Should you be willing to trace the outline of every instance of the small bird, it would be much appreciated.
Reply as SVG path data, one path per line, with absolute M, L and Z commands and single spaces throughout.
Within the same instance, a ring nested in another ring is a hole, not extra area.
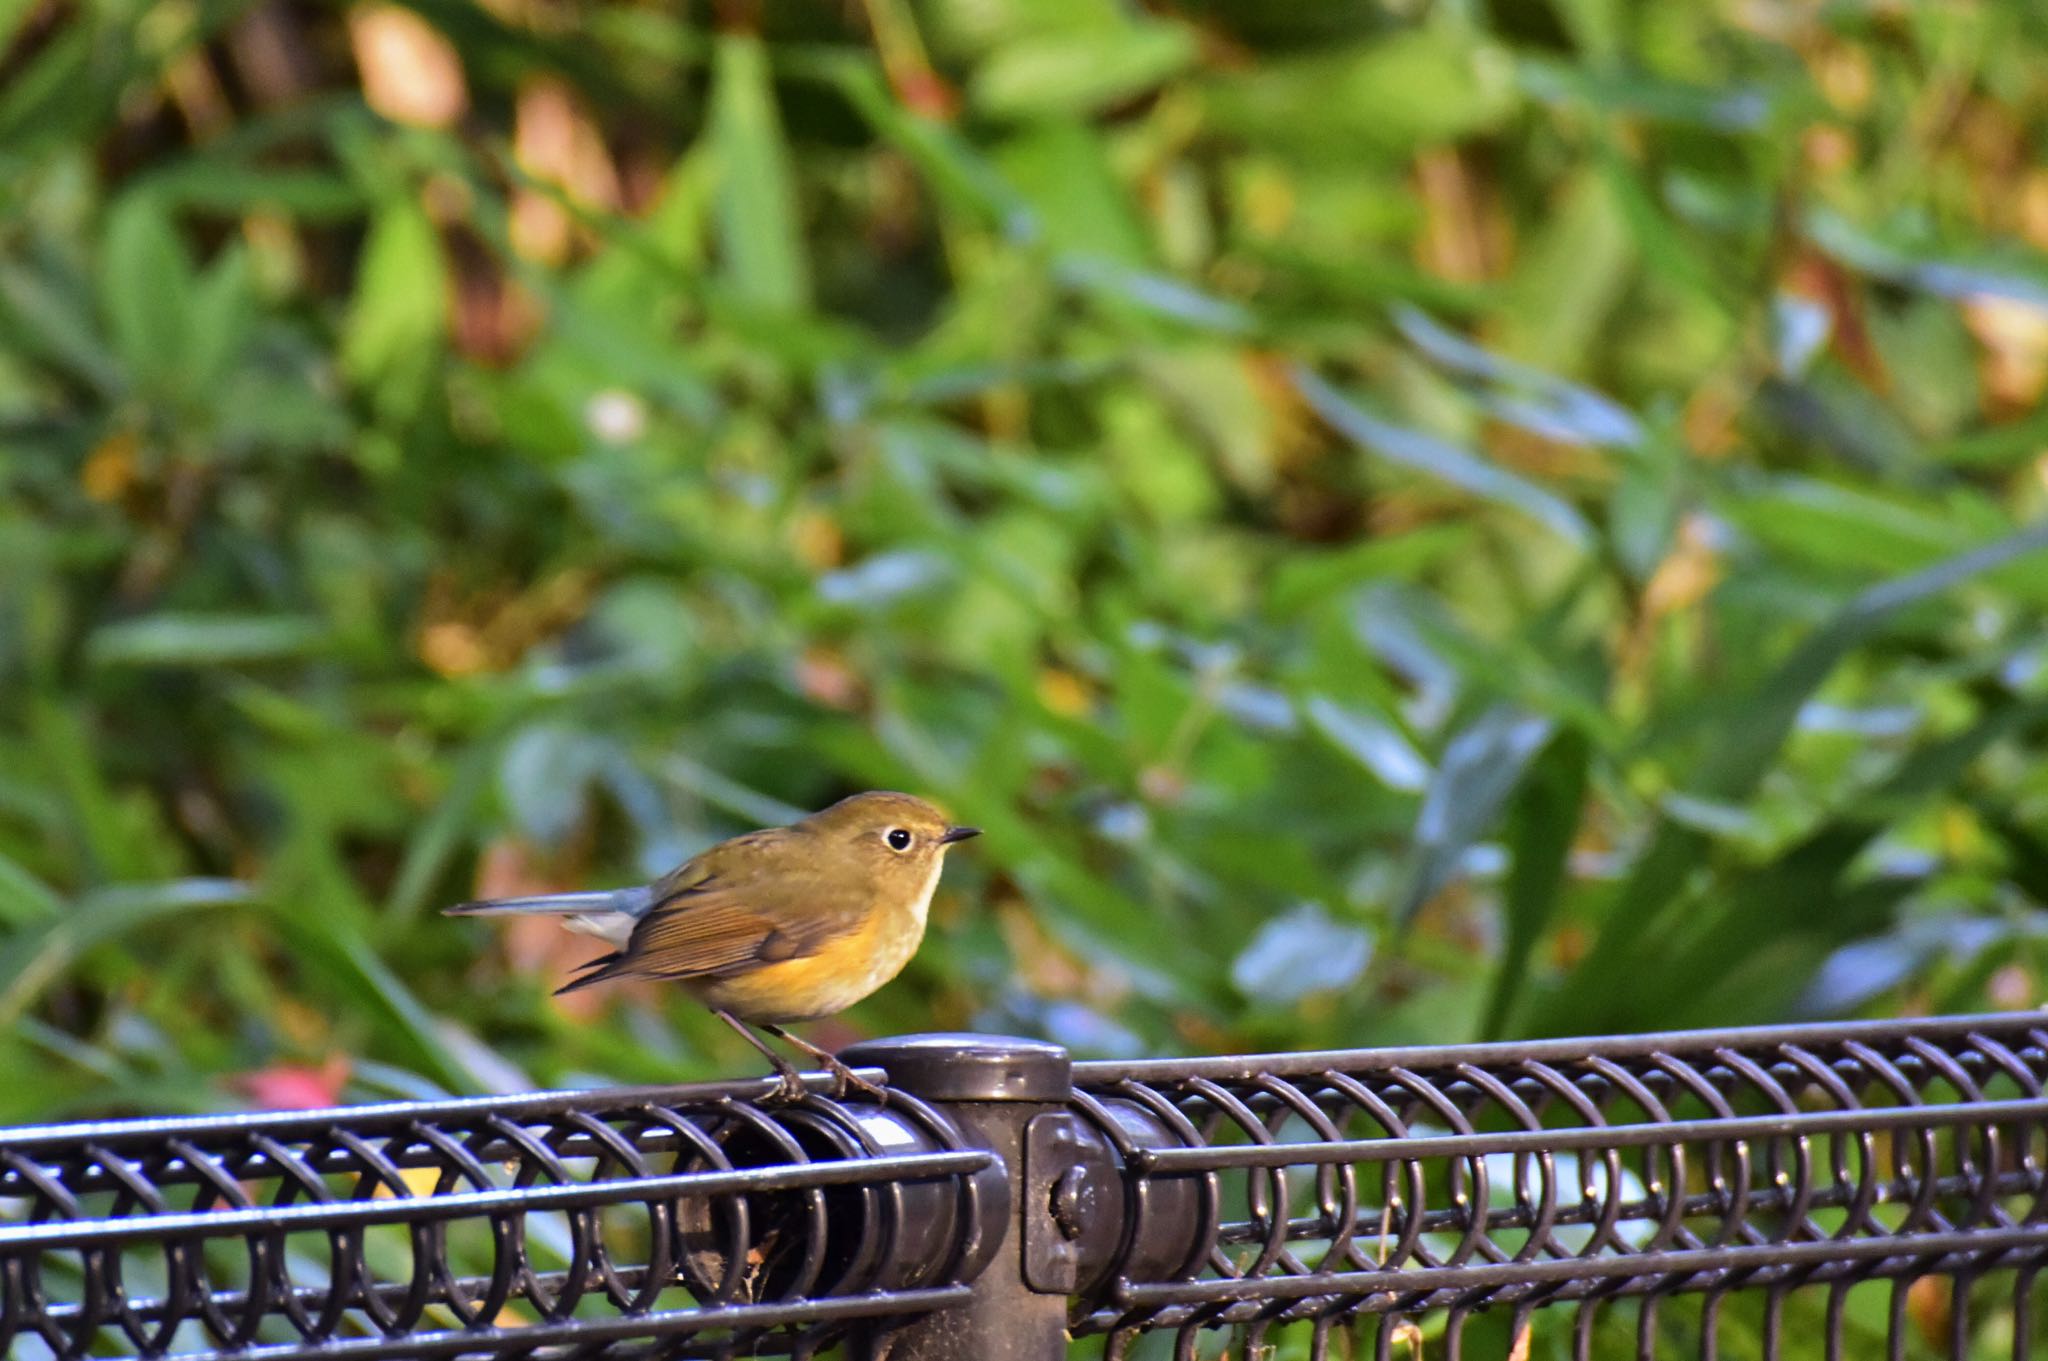
M 710 847 L 649 886 L 476 901 L 447 909 L 447 915 L 557 915 L 568 929 L 599 937 L 617 948 L 582 965 L 581 975 L 557 990 L 558 995 L 614 979 L 674 979 L 770 1060 L 780 1077 L 779 1096 L 796 1100 L 807 1090 L 795 1067 L 748 1028 L 753 1024 L 825 1064 L 843 1097 L 849 1087 L 884 1095 L 830 1053 L 784 1030 L 782 1024 L 817 1019 L 850 1007 L 895 977 L 918 949 L 947 848 L 980 833 L 975 827 L 952 825 L 934 806 L 911 795 L 879 791 L 854 795 L 787 826 L 746 833 Z

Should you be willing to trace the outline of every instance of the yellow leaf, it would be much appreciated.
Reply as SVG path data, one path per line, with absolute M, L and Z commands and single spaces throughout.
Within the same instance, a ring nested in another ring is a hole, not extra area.
M 120 500 L 135 482 L 140 441 L 133 432 L 124 430 L 109 436 L 93 449 L 82 466 L 80 475 L 81 487 L 87 497 L 102 504 Z
M 1051 711 L 1066 717 L 1080 717 L 1089 712 L 1092 703 L 1090 690 L 1085 680 L 1071 671 L 1059 668 L 1047 668 L 1038 675 L 1036 690 L 1040 701 Z

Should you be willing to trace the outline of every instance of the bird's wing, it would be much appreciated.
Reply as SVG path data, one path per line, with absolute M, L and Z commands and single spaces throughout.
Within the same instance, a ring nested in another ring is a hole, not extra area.
M 757 965 L 808 956 L 843 932 L 841 924 L 828 917 L 784 915 L 774 918 L 750 908 L 744 900 L 711 890 L 677 899 L 672 906 L 656 910 L 640 923 L 624 953 L 633 973 L 666 978 L 721 976 Z
M 617 952 L 589 962 L 586 973 L 563 988 L 563 992 L 612 978 L 633 977 L 671 979 L 731 976 L 757 966 L 811 955 L 858 927 L 865 918 L 858 897 L 801 870 L 789 871 L 786 858 L 772 871 L 745 850 L 759 848 L 727 842 L 672 872 L 655 886 L 656 901 L 638 921 L 627 944 Z M 741 844 L 772 832 L 734 839 Z M 764 890 L 772 883 L 772 906 Z
M 652 887 L 657 904 L 705 886 L 715 879 L 729 886 L 759 881 L 763 861 L 774 862 L 781 843 L 790 835 L 788 828 L 773 828 L 739 835 L 708 848 L 656 881 Z

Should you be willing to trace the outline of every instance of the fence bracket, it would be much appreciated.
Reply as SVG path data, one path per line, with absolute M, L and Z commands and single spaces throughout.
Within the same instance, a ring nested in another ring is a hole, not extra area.
M 1026 1281 L 1035 1290 L 1064 1296 L 1076 1292 L 1081 1281 L 1084 1245 L 1088 1240 L 1109 1237 L 1108 1250 L 1113 1250 L 1118 1226 L 1113 1219 L 1114 1171 L 1107 1146 L 1074 1115 L 1061 1110 L 1034 1117 L 1026 1127 L 1022 1227 L 1024 1237 L 1023 1268 Z M 1106 1252 L 1091 1254 L 1100 1261 Z
M 870 1340 L 871 1355 L 891 1361 L 1058 1361 L 1067 1354 L 1068 1286 L 1039 1287 L 1026 1247 L 1051 1226 L 1050 1186 L 1034 1187 L 1028 1132 L 1046 1122 L 1079 1125 L 1065 1109 L 1072 1096 L 1072 1067 L 1068 1052 L 1058 1046 L 1029 1039 L 959 1034 L 914 1035 L 860 1044 L 843 1051 L 844 1062 L 886 1069 L 891 1086 L 937 1107 L 970 1141 L 995 1153 L 1010 1175 L 1008 1214 L 985 1230 L 991 1238 L 1000 1233 L 988 1266 L 974 1279 L 966 1303 L 933 1312 Z M 1039 1176 L 1054 1176 L 1055 1146 L 1079 1147 L 1080 1131 L 1070 1128 L 1047 1144 L 1036 1166 Z M 1079 1258 L 1070 1254 L 1066 1270 L 1077 1279 Z

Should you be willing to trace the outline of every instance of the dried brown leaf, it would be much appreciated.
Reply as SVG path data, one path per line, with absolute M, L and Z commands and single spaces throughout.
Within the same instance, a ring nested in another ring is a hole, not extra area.
M 449 40 L 413 10 L 394 5 L 372 4 L 356 6 L 349 14 L 350 36 L 366 102 L 377 112 L 394 121 L 434 128 L 448 128 L 468 110 L 468 94 L 460 56 Z

